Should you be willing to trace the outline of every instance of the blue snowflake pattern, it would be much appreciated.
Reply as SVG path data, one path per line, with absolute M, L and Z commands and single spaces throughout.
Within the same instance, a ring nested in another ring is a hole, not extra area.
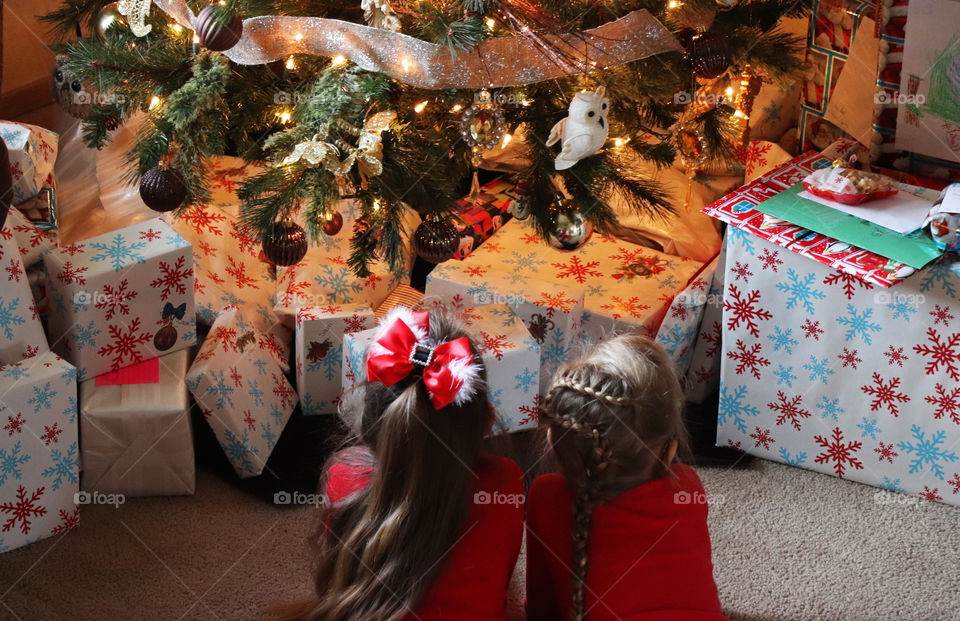
M 198 302 L 196 305 L 196 312 L 201 322 L 211 325 L 215 322 L 217 315 L 210 303 L 202 302 Z
M 247 380 L 248 388 L 248 394 L 254 401 L 254 406 L 264 406 L 263 395 L 264 395 L 263 391 L 259 389 L 257 380 Z
M 924 268 L 921 273 L 922 277 L 920 281 L 920 292 L 927 292 L 939 285 L 948 297 L 952 298 L 956 297 L 957 291 L 955 284 L 960 278 L 960 263 L 954 262 L 940 262 Z
M 284 418 L 286 414 L 280 409 L 276 403 L 272 403 L 270 409 L 270 415 L 274 420 L 279 428 L 283 427 Z
M 497 297 L 487 282 L 475 282 L 471 287 L 466 290 L 466 295 L 473 297 L 475 303 L 480 304 L 492 303 Z
M 502 328 L 503 327 L 512 327 L 517 317 L 513 310 L 509 307 L 493 306 L 488 309 L 484 309 L 489 313 L 490 316 L 500 318 Z
M 14 336 L 14 327 L 25 324 L 27 320 L 16 311 L 20 302 L 20 298 L 11 298 L 6 306 L 1 298 L 0 301 L 0 326 L 3 330 L 7 340 L 13 340 Z
M 89 247 L 101 251 L 90 257 L 90 261 L 95 262 L 110 261 L 115 272 L 119 272 L 130 263 L 143 263 L 147 260 L 140 251 L 148 245 L 146 241 L 130 243 L 126 242 L 122 234 L 117 234 L 110 245 L 100 242 L 89 243 Z
M 904 493 L 906 492 L 901 486 L 901 479 L 891 479 L 887 476 L 883 476 L 883 483 L 878 486 L 882 488 L 893 492 Z
M 266 445 L 266 450 L 268 453 L 272 451 L 276 444 L 277 439 L 277 435 L 271 431 L 272 429 L 269 423 L 261 423 L 261 439 L 263 439 Z
M 864 416 L 861 423 L 857 423 L 857 427 L 861 430 L 861 437 L 865 438 L 869 437 L 873 440 L 877 440 L 878 434 L 882 434 L 882 430 L 878 427 L 878 419 L 869 419 Z
M 792 338 L 792 328 L 788 328 L 784 331 L 780 326 L 774 326 L 774 334 L 768 335 L 768 339 L 774 343 L 774 351 L 779 351 L 782 347 L 788 355 L 793 353 L 792 347 L 799 344 L 799 340 Z
M 514 283 L 524 281 L 533 273 L 539 271 L 541 265 L 547 265 L 547 261 L 538 258 L 538 253 L 534 252 L 523 254 L 517 251 L 512 251 L 512 256 L 502 261 L 504 263 L 510 265 L 509 272 Z
M 903 318 L 908 324 L 911 318 L 911 315 L 917 313 L 917 308 L 906 299 L 900 296 L 895 296 L 895 300 L 891 303 L 887 305 L 887 308 L 894 312 L 893 319 Z
M 81 324 L 76 325 L 73 331 L 74 344 L 79 352 L 88 347 L 96 347 L 96 338 L 103 332 L 97 328 L 94 321 L 90 321 L 86 327 Z
M 774 375 L 778 377 L 777 386 L 785 383 L 788 387 L 792 387 L 793 381 L 799 378 L 793 374 L 793 366 L 785 366 L 782 364 L 778 364 L 778 370 L 774 372 Z
M 349 268 L 345 267 L 337 268 L 327 265 L 320 268 L 322 273 L 314 278 L 315 282 L 324 289 L 329 302 L 334 303 L 338 302 L 343 303 L 350 302 L 353 298 L 352 294 L 360 294 L 363 288 L 362 282 L 355 278 Z
M 528 368 L 523 370 L 521 373 L 514 376 L 516 383 L 514 390 L 521 390 L 525 393 L 529 392 L 530 388 L 536 386 L 538 379 L 537 373 Z
M 504 389 L 500 388 L 502 389 L 490 390 L 488 388 L 488 399 L 495 409 L 499 409 L 503 407 L 502 397 L 503 395 Z
M 940 431 L 932 434 L 930 438 L 926 440 L 926 434 L 919 425 L 911 425 L 911 434 L 916 442 L 909 442 L 901 441 L 898 445 L 901 451 L 917 456 L 910 463 L 909 472 L 912 474 L 922 470 L 925 464 L 929 464 L 931 472 L 940 480 L 944 480 L 944 471 L 941 462 L 953 462 L 959 459 L 955 452 L 945 450 L 945 447 L 939 446 L 946 440 L 946 432 Z
M 259 306 L 256 312 L 260 317 L 264 325 L 273 326 L 277 321 L 277 317 L 273 310 L 266 306 Z
M 55 449 L 51 450 L 51 457 L 54 464 L 42 471 L 42 476 L 47 477 L 51 479 L 51 486 L 53 490 L 58 490 L 65 480 L 69 483 L 75 484 L 78 483 L 79 463 L 79 459 L 77 455 L 77 442 L 73 442 L 65 452 Z
M 742 229 L 731 226 L 727 228 L 727 242 L 728 246 L 732 247 L 732 245 L 737 243 L 741 245 L 743 250 L 751 256 L 755 256 L 755 249 L 754 242 L 756 238 L 750 233 Z
M 806 452 L 798 452 L 793 457 L 785 447 L 780 447 L 779 452 L 780 456 L 786 464 L 796 467 L 801 465 L 806 459 Z
M 224 433 L 224 442 L 222 445 L 225 453 L 235 468 L 245 473 L 256 474 L 256 470 L 251 460 L 258 455 L 258 448 L 249 445 L 248 431 L 244 429 L 242 435 L 238 437 L 231 429 L 226 429 Z
M 259 375 L 267 375 L 267 369 L 268 363 L 264 360 L 259 359 L 252 362 L 256 366 L 258 370 Z
M 192 393 L 196 393 L 199 388 L 200 384 L 202 380 L 202 376 L 198 374 L 197 375 L 189 376 L 185 378 L 185 383 Z
M 3 448 L 0 448 L 0 485 L 3 485 L 7 480 L 9 476 L 18 481 L 22 479 L 22 471 L 20 467 L 27 463 L 32 457 L 28 454 L 21 454 L 21 441 L 17 441 L 9 452 Z
M 722 426 L 729 421 L 742 433 L 747 433 L 747 426 L 744 417 L 749 416 L 759 416 L 758 408 L 746 402 L 747 392 L 746 386 L 740 385 L 733 391 L 728 393 L 727 386 L 721 386 L 718 410 L 718 425 Z
M 342 369 L 342 361 L 343 349 L 342 344 L 333 349 L 329 350 L 325 356 L 316 362 L 309 363 L 306 370 L 312 373 L 322 371 L 326 380 L 331 381 L 340 376 Z
M 656 341 L 663 346 L 670 358 L 677 362 L 680 356 L 690 353 L 689 346 L 693 342 L 697 329 L 697 325 L 683 327 L 680 323 L 675 323 L 671 325 L 669 330 L 660 330 L 656 337 Z
M 846 411 L 839 405 L 839 398 L 828 399 L 828 396 L 823 396 L 820 402 L 816 404 L 816 407 L 821 410 L 821 417 L 824 419 L 831 419 L 835 421 L 839 421 L 839 416 Z
M 810 363 L 803 365 L 803 368 L 810 372 L 809 379 L 811 381 L 816 381 L 818 378 L 823 384 L 827 384 L 830 376 L 834 375 L 835 371 L 829 368 L 829 361 L 826 357 L 819 361 L 812 354 L 810 357 Z
M 243 301 L 236 295 L 232 291 L 228 291 L 221 294 L 220 299 L 222 306 L 235 305 L 239 306 L 243 304 Z
M 861 312 L 852 304 L 847 304 L 847 311 L 848 317 L 838 317 L 837 322 L 843 326 L 849 327 L 845 334 L 845 338 L 848 342 L 855 339 L 859 334 L 867 345 L 872 345 L 872 337 L 871 332 L 879 332 L 883 329 L 881 325 L 870 321 L 873 313 L 873 308 L 867 308 Z
M 541 347 L 541 360 L 545 360 L 550 363 L 559 364 L 564 362 L 569 359 L 572 347 L 568 344 L 564 344 L 564 332 L 558 328 L 552 331 L 551 342 L 545 347 Z
M 75 423 L 77 415 L 78 409 L 78 404 L 76 398 L 71 395 L 68 399 L 68 405 L 61 415 L 67 417 L 70 423 Z
M 228 403 L 230 407 L 235 407 L 231 395 L 234 391 L 234 387 L 228 384 L 225 377 L 225 371 L 211 371 L 210 376 L 211 382 L 207 389 L 207 393 L 217 397 L 216 406 L 219 409 L 224 409 Z
M 673 288 L 677 287 L 680 284 L 676 277 L 672 272 L 658 281 L 658 289 Z
M 603 285 L 598 283 L 586 287 L 585 292 L 588 297 L 604 297 L 607 293 L 607 289 Z
M 76 379 L 76 371 L 74 366 L 67 367 L 61 372 L 60 379 L 64 382 L 66 386 L 71 386 Z
M 3 368 L 3 376 L 17 381 L 22 378 L 30 376 L 30 370 L 21 364 L 11 364 Z
M 40 412 L 42 408 L 48 408 L 52 407 L 51 401 L 58 393 L 51 388 L 51 383 L 47 381 L 43 387 L 33 386 L 34 396 L 27 401 L 34 406 L 34 412 Z
M 315 402 L 310 394 L 308 393 L 300 400 L 301 410 L 304 415 L 318 415 L 323 414 L 328 411 L 330 404 L 325 400 Z
M 775 126 L 776 123 L 780 121 L 781 117 L 782 105 L 777 104 L 775 100 L 771 99 L 767 106 L 763 107 L 762 110 L 767 116 L 763 124 Z
M 823 300 L 827 295 L 821 290 L 812 285 L 818 279 L 814 273 L 809 273 L 801 279 L 800 274 L 789 267 L 787 276 L 790 282 L 781 282 L 776 285 L 777 289 L 788 294 L 788 299 L 786 304 L 786 308 L 791 309 L 795 308 L 798 304 L 802 304 L 807 313 L 814 314 L 815 311 L 814 300 Z

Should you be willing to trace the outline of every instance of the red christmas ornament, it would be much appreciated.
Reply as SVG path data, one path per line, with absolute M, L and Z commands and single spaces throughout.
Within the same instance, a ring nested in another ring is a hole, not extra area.
M 343 226 L 343 217 L 339 212 L 335 212 L 332 214 L 327 216 L 324 220 L 322 228 L 325 234 L 329 236 L 334 236 L 339 233 Z
M 167 324 L 156 333 L 154 340 L 154 347 L 159 351 L 165 351 L 174 346 L 178 338 L 178 334 L 176 328 L 171 324 Z

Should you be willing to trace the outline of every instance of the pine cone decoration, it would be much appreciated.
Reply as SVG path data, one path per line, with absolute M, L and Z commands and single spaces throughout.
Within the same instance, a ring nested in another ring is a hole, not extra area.
M 195 32 L 204 47 L 212 51 L 222 52 L 231 48 L 241 39 L 243 27 L 242 20 L 238 13 L 234 13 L 226 24 L 218 23 L 215 13 L 218 5 L 209 5 L 198 14 L 195 23 Z

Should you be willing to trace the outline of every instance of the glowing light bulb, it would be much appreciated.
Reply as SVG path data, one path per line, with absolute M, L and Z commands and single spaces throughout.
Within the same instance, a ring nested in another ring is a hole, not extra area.
M 620 147 L 624 145 L 629 142 L 630 138 L 617 138 L 613 141 L 616 147 Z
M 193 44 L 199 44 L 200 42 L 198 35 L 194 34 L 192 40 Z
M 153 96 L 149 104 L 148 108 L 149 110 L 153 110 L 158 107 L 161 103 L 161 100 L 157 95 Z
M 404 72 L 409 72 L 410 68 L 410 61 L 408 58 L 404 57 L 401 60 L 401 65 L 403 69 Z
M 463 106 L 461 104 L 457 104 L 452 107 L 451 112 L 456 113 L 462 110 Z
M 670 0 L 668 3 L 668 8 L 672 9 L 677 7 L 678 6 L 678 2 L 675 0 Z
M 734 89 L 731 87 L 727 87 L 725 91 L 726 96 L 731 97 L 732 97 L 734 93 Z
M 286 69 L 291 70 L 297 69 L 296 68 L 296 66 L 293 55 L 290 55 L 285 64 Z
M 485 23 L 486 23 L 487 28 L 492 30 L 494 27 L 496 23 L 494 19 L 492 18 L 487 18 Z
M 340 66 L 346 63 L 347 59 L 341 55 L 336 55 L 331 60 L 331 67 L 335 67 Z
M 522 107 L 528 107 L 531 105 L 531 101 L 526 99 L 522 99 L 520 103 Z
M 175 34 L 179 34 L 183 31 L 183 27 L 178 23 L 173 23 L 175 24 L 172 24 L 171 28 Z
M 414 106 L 414 108 L 415 112 L 419 113 L 423 111 L 427 105 L 429 101 L 423 101 Z
M 294 37 L 294 40 L 297 42 L 301 42 L 304 37 L 305 36 L 301 33 L 297 33 Z
M 226 4 L 225 0 L 219 0 L 219 5 L 221 6 L 225 6 Z
M 505 133 L 503 137 L 502 144 L 502 148 L 504 148 L 509 144 L 512 139 L 512 135 L 509 133 Z
M 375 212 L 379 212 L 380 208 L 380 200 L 378 199 L 374 199 L 373 206 L 373 211 Z
M 291 118 L 291 113 L 285 110 L 276 113 L 277 118 L 282 122 L 280 123 L 286 124 L 290 122 Z

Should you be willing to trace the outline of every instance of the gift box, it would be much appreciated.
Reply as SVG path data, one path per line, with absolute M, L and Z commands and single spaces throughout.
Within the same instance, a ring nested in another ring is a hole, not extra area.
M 45 253 L 44 261 L 50 293 L 49 331 L 58 352 L 77 366 L 81 380 L 191 346 L 196 340 L 195 326 L 193 257 L 190 244 L 160 219 L 151 219 L 128 227 Z
M 487 373 L 488 397 L 496 409 L 497 417 L 493 433 L 513 432 L 536 427 L 538 422 L 540 346 L 527 330 L 524 324 L 509 306 L 496 304 L 467 308 L 445 306 L 440 300 L 433 300 L 433 306 L 456 317 L 464 324 L 482 359 Z M 376 329 L 345 335 L 343 343 L 343 387 L 347 391 L 366 380 L 366 353 L 376 334 Z
M 786 251 L 767 241 L 756 238 L 752 254 L 740 244 L 727 244 L 722 324 L 722 352 L 717 443 L 736 447 L 761 457 L 881 487 L 960 505 L 960 332 L 958 296 L 960 292 L 960 263 L 948 259 L 928 266 L 895 287 L 886 289 Z
M 684 377 L 690 368 L 699 328 L 710 300 L 708 293 L 718 265 L 718 257 L 703 267 L 687 286 L 674 297 L 655 337 L 655 341 L 662 346 L 673 364 L 679 377 Z
M 58 231 L 51 229 L 42 229 L 28 219 L 16 208 L 11 208 L 6 222 L 0 235 L 7 240 L 16 240 L 23 263 L 26 267 L 30 267 L 39 262 L 46 251 L 57 247 Z
M 130 496 L 147 496 L 193 494 L 195 485 L 194 455 L 189 406 L 185 379 L 188 363 L 188 350 L 180 351 L 82 382 L 79 389 L 80 423 L 83 440 L 81 458 L 83 468 L 82 487 L 85 491 Z
M 392 291 L 380 306 L 374 311 L 374 315 L 377 322 L 383 319 L 390 310 L 398 306 L 404 306 L 418 311 L 422 306 L 424 298 L 423 292 L 408 285 L 402 284 Z
M 79 523 L 79 509 L 75 503 L 75 495 L 78 491 L 79 469 L 76 389 L 76 374 L 72 366 L 51 352 L 44 352 L 31 360 L 0 366 L 0 552 L 16 548 L 71 529 Z
M 228 306 L 218 316 L 188 372 L 186 384 L 238 475 L 243 479 L 261 474 L 279 436 L 297 404 L 297 393 L 288 383 L 276 352 L 263 346 L 267 337 L 248 322 L 236 306 Z
M 13 180 L 14 204 L 18 204 L 36 196 L 43 187 L 46 179 L 52 173 L 57 154 L 58 137 L 56 133 L 37 126 L 20 123 L 0 122 L 0 136 L 8 147 L 11 172 Z
M 336 414 L 342 390 L 342 376 L 343 340 L 346 335 L 372 328 L 375 324 L 374 312 L 365 304 L 333 305 L 321 307 L 306 307 L 298 309 L 295 334 L 297 387 L 303 415 L 326 414 Z
M 39 316 L 39 309 L 34 300 L 27 274 L 24 269 L 17 243 L 11 236 L 0 236 L 0 305 L 0 364 L 8 364 L 48 351 L 47 342 Z M 8 233 L 10 224 L 9 219 L 3 231 Z
M 40 229 L 57 229 L 56 192 L 54 175 L 50 173 L 37 195 L 17 205 L 18 210 L 31 222 Z
M 500 228 L 509 217 L 508 210 L 514 201 L 518 200 L 514 184 L 504 179 L 497 179 L 481 187 L 478 195 L 474 200 L 467 196 L 457 201 L 454 211 L 459 219 L 458 231 L 460 235 L 460 245 L 454 258 L 463 259 L 469 255 Z

